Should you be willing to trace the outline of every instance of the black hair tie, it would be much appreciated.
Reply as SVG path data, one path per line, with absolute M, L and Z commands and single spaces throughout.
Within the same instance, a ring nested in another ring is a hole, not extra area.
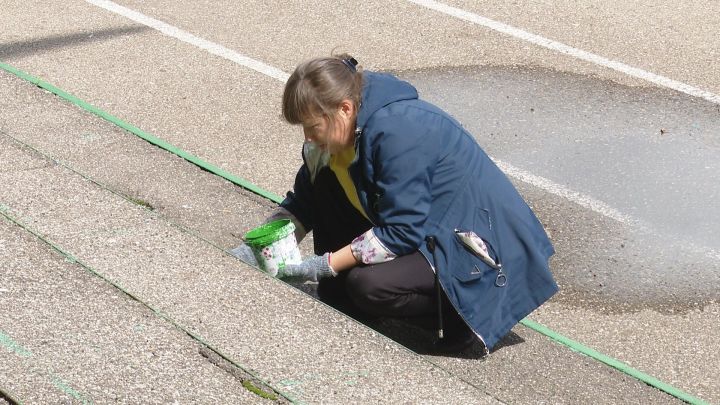
M 357 73 L 357 66 L 358 62 L 352 57 L 349 57 L 351 58 L 342 59 L 342 63 L 346 65 L 353 73 Z

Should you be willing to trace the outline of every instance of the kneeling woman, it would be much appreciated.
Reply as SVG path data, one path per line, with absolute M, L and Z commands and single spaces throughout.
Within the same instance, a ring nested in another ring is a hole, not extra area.
M 286 83 L 281 111 L 289 123 L 302 125 L 304 133 L 303 164 L 296 177 L 293 191 L 288 193 L 275 216 L 293 219 L 300 237 L 313 230 L 315 256 L 281 270 L 278 275 L 317 281 L 319 298 L 354 317 L 378 316 L 403 318 L 428 326 L 444 322 L 437 346 L 438 351 L 459 351 L 479 339 L 488 351 L 521 319 L 558 291 L 547 264 L 554 250 L 543 228 L 512 184 L 457 121 L 435 106 L 419 99 L 415 87 L 390 75 L 361 71 L 353 57 L 345 56 L 312 59 L 299 65 Z

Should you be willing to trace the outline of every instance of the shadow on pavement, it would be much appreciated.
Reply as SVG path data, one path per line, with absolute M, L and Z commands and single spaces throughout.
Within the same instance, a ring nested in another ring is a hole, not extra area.
M 433 343 L 436 339 L 436 331 L 425 329 L 399 319 L 385 318 L 359 319 L 354 318 L 359 322 L 402 345 L 413 352 L 420 354 L 428 354 L 433 355 Z M 479 340 L 470 347 L 460 352 L 453 354 L 443 354 L 444 357 L 449 357 L 467 359 L 481 359 L 485 357 L 484 350 L 484 346 Z M 493 349 L 491 353 L 525 342 L 523 338 L 511 331 L 502 339 L 498 343 Z M 287 283 L 300 290 L 316 299 L 319 299 L 316 292 L 316 284 L 310 283 Z
M 142 32 L 150 29 L 149 27 L 141 26 L 128 26 L 123 27 L 61 35 L 55 35 L 42 38 L 0 44 L 0 60 L 6 61 L 13 58 L 20 58 L 37 53 L 53 51 L 86 43 L 97 42 L 120 36 Z

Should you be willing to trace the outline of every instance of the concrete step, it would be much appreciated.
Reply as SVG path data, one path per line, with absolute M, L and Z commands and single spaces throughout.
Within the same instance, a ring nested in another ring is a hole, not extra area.
M 420 398 L 431 402 L 482 403 L 497 402 L 491 396 L 410 352 L 386 338 L 282 282 L 244 264 L 217 247 L 185 231 L 139 203 L 124 198 L 59 165 L 54 164 L 26 149 L 14 145 L 5 136 L 4 149 L 17 164 L 18 169 L 1 172 L 3 213 L 36 232 L 137 299 L 173 321 L 181 328 L 214 348 L 245 370 L 255 374 L 293 400 L 304 402 L 413 402 Z M 31 317 L 23 321 L 34 325 Z M 59 132 L 45 136 L 63 136 Z
M 210 362 L 203 354 L 203 345 L 155 314 L 151 310 L 77 264 L 70 262 L 61 254 L 35 236 L 0 215 L 0 340 L 1 352 L 0 382 L 16 399 L 26 403 L 107 403 L 111 402 L 158 403 L 217 403 L 222 402 L 245 403 L 269 402 L 243 387 L 243 381 L 252 382 L 252 377 L 238 370 L 240 378 Z

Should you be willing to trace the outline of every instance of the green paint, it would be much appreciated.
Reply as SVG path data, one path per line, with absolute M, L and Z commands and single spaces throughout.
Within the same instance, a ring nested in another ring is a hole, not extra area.
M 86 133 L 81 135 L 83 139 L 83 140 L 92 141 L 99 139 L 101 139 L 101 135 L 97 134 L 90 133 Z
M 673 396 L 691 404 L 698 405 L 707 405 L 707 403 L 653 377 L 641 372 L 618 360 L 602 354 L 569 338 L 563 336 L 541 324 L 535 322 L 526 318 L 520 321 L 521 324 L 538 332 L 568 347 L 574 351 L 581 353 L 614 368 L 639 380 L 649 385 L 659 389 Z
M 166 313 L 155 308 L 131 293 L 120 285 L 107 278 L 82 262 L 76 259 L 71 255 L 36 231 L 4 212 L 0 212 L 2 216 L 33 235 L 63 255 L 66 259 L 75 262 L 90 273 L 116 288 L 132 299 L 138 302 L 147 308 L 160 318 L 168 322 L 172 325 L 217 354 L 241 370 L 252 376 L 257 380 L 270 387 L 271 385 L 263 381 L 251 371 L 237 363 L 207 343 L 203 337 L 192 332 L 179 324 Z M 59 379 L 53 382 L 55 386 L 65 391 L 71 396 L 81 395 Z M 297 404 L 302 404 L 302 402 L 275 388 L 275 392 L 282 396 L 292 403 Z M 0 332 L 0 345 L 13 346 L 13 345 L 5 343 L 2 339 L 4 335 Z M 86 400 L 82 399 L 83 403 L 88 403 Z M 11 338 L 7 342 L 13 342 Z
M 360 379 L 367 378 L 370 374 L 364 370 L 359 371 L 347 371 L 341 374 L 344 381 L 345 385 L 352 387 L 356 385 Z
M 277 203 L 282 201 L 281 197 L 265 190 L 216 166 L 204 161 L 193 155 L 151 134 L 147 133 L 132 125 L 123 121 L 100 109 L 52 85 L 11 66 L 0 62 L 0 68 L 21 78 L 66 100 L 89 112 L 94 114 L 139 137 L 148 142 L 180 157 L 202 168 L 254 193 L 269 199 Z
M 246 233 L 243 238 L 248 245 L 254 248 L 262 248 L 268 246 L 293 233 L 294 231 L 294 226 L 290 219 L 281 219 L 260 226 Z
M 295 226 L 291 220 L 287 219 L 281 219 L 260 226 L 246 233 L 243 238 L 246 244 L 251 250 L 256 260 L 259 267 L 270 275 L 275 276 L 279 270 L 284 268 L 287 264 L 297 264 L 301 262 L 302 258 L 294 234 Z
M 111 231 L 111 235 L 116 236 L 121 236 L 130 234 L 130 231 L 126 228 L 116 228 L 118 229 L 114 229 Z
M 249 380 L 244 380 L 242 384 L 244 388 L 263 398 L 275 401 L 278 399 L 277 395 L 265 391 L 255 385 Z
M 369 374 L 368 372 L 363 370 L 364 371 L 354 372 L 345 372 L 342 374 L 344 379 L 348 380 L 345 380 L 345 384 L 349 386 L 355 386 L 360 378 L 366 378 L 370 375 Z
M 303 395 L 303 391 L 301 387 L 303 381 L 299 381 L 290 379 L 284 379 L 277 382 L 282 385 L 292 391 L 282 392 L 283 396 L 288 399 L 291 403 L 301 405 L 299 404 L 305 405 L 298 397 Z
M 0 331 L 0 345 L 4 346 L 18 355 L 22 357 L 28 357 L 32 356 L 32 353 L 13 340 L 10 336 Z
M 85 399 L 83 395 L 74 389 L 65 382 L 58 378 L 54 377 L 52 382 L 55 387 L 61 390 L 67 394 L 80 401 L 84 404 L 92 404 L 92 402 Z
M 292 387 L 293 386 L 302 384 L 302 382 L 294 380 L 286 379 L 279 381 L 279 384 L 281 384 L 288 387 Z

